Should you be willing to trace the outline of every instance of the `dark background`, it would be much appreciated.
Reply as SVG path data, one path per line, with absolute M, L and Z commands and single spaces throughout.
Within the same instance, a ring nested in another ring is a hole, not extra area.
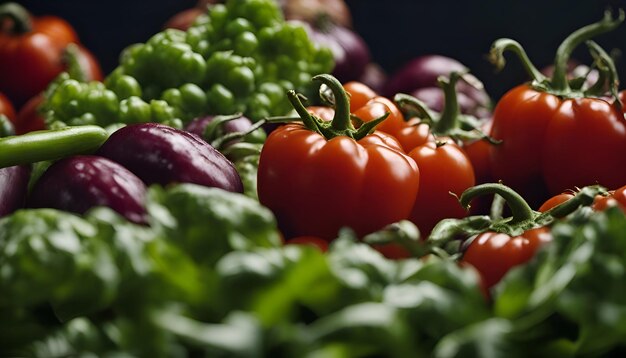
M 503 72 L 496 73 L 485 57 L 493 40 L 500 37 L 510 37 L 522 43 L 531 59 L 538 68 L 551 63 L 559 43 L 571 32 L 583 26 L 599 20 L 607 7 L 626 7 L 626 0 L 540 0 L 511 1 L 495 0 L 473 1 L 365 0 L 346 0 L 352 14 L 354 27 L 369 45 L 374 60 L 390 73 L 412 58 L 424 54 L 436 53 L 456 58 L 466 65 L 484 82 L 489 93 L 496 99 L 509 88 L 525 80 L 525 75 L 518 61 L 512 57 Z M 129 44 L 146 41 L 153 34 L 161 30 L 163 24 L 174 14 L 195 4 L 196 0 L 162 0 L 158 1 L 122 0 L 97 1 L 91 0 L 23 0 L 18 2 L 35 14 L 52 14 L 64 17 L 75 27 L 82 41 L 99 59 L 106 73 L 116 66 L 120 51 Z M 616 48 L 626 51 L 626 23 L 615 32 L 598 37 L 597 41 L 608 50 Z M 625 57 L 618 62 L 621 77 L 626 78 Z M 588 56 L 582 47 L 575 56 L 584 62 L 588 60 Z

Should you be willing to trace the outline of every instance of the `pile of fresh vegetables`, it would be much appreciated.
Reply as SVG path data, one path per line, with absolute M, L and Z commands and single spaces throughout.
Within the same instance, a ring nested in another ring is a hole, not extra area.
M 368 48 L 350 28 L 349 18 L 295 11 L 304 7 L 272 0 L 206 1 L 143 43 L 129 46 L 121 55 L 119 66 L 105 76 L 68 24 L 55 17 L 34 17 L 16 3 L 0 4 L 0 357 L 120 357 L 294 357 L 570 357 L 622 356 L 626 351 L 626 117 L 614 59 L 592 39 L 623 24 L 624 12 L 611 13 L 567 37 L 557 51 L 550 76 L 536 69 L 518 42 L 505 38 L 494 41 L 490 59 L 501 69 L 507 50 L 518 55 L 531 79 L 492 102 L 479 81 L 457 60 L 437 55 L 415 58 L 384 83 L 365 81 L 371 61 Z M 568 71 L 572 52 L 584 44 L 594 60 L 583 73 Z M 27 76 L 11 69 L 22 61 L 31 61 L 33 82 L 13 80 Z M 33 37 L 49 40 L 49 52 L 37 52 Z M 332 39 L 320 39 L 320 25 Z

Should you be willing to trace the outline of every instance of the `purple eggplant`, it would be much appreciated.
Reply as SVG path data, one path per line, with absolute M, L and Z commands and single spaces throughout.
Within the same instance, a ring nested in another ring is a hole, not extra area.
M 63 159 L 52 164 L 37 181 L 28 200 L 28 206 L 38 208 L 48 207 L 82 214 L 92 207 L 101 206 L 107 206 L 121 214 L 130 221 L 141 224 L 146 224 L 145 198 L 146 194 L 146 186 L 137 176 L 119 164 L 102 157 L 88 155 L 90 156 L 76 156 Z
M 261 129 L 254 130 L 252 121 L 246 117 L 239 115 L 220 115 L 216 116 L 210 115 L 204 117 L 200 117 L 193 120 L 185 127 L 186 131 L 194 134 L 202 138 L 209 143 L 219 142 L 222 137 L 228 135 L 232 135 L 236 133 L 247 133 L 246 135 L 239 138 L 228 140 L 222 143 L 217 149 L 224 148 L 241 141 L 242 139 L 250 143 L 263 143 L 266 138 L 265 132 Z
M 28 185 L 30 170 L 28 166 L 12 166 L 10 167 L 0 168 L 0 217 L 2 217 L 10 214 L 14 211 L 24 206 Z
M 158 184 L 165 185 L 178 182 L 185 183 L 193 183 L 206 186 L 219 188 L 233 192 L 243 192 L 243 187 L 241 179 L 233 164 L 227 158 L 197 135 L 157 123 L 145 123 L 126 126 L 114 132 L 100 148 L 97 153 L 122 165 L 134 173 L 147 184 Z
M 411 94 L 427 103 L 435 110 L 443 108 L 444 97 L 439 88 L 437 79 L 441 76 L 448 77 L 451 72 L 468 72 L 466 66 L 454 59 L 439 55 L 425 55 L 409 61 L 391 76 L 385 85 L 382 94 L 387 97 L 392 98 L 398 93 L 404 93 Z M 491 106 L 490 98 L 478 80 L 469 73 L 463 77 L 472 84 L 462 81 L 457 82 L 457 93 L 469 100 L 461 104 L 461 112 L 473 115 L 479 118 L 488 117 Z M 423 91 L 416 91 L 425 88 L 433 88 L 433 90 Z
M 335 67 L 332 74 L 343 83 L 358 80 L 362 77 L 366 70 L 367 65 L 370 63 L 371 57 L 369 49 L 362 37 L 350 29 L 333 23 L 327 16 L 322 16 L 311 25 L 306 23 L 302 23 L 309 34 L 312 41 L 320 46 L 327 47 L 332 51 L 335 63 Z

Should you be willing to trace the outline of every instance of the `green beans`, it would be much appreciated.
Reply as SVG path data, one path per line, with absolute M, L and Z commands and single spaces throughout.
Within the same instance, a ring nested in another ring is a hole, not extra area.
M 98 149 L 103 142 L 108 138 L 108 134 L 106 130 L 98 126 L 92 125 L 65 127 L 60 129 L 37 131 L 28 133 L 23 135 L 0 138 L 0 168 L 62 158 L 73 155 L 90 153 Z

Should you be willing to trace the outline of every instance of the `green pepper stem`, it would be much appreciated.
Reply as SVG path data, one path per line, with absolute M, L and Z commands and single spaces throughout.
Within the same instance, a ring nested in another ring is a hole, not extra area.
M 564 93 L 569 92 L 569 84 L 567 78 L 567 65 L 572 52 L 579 44 L 588 40 L 597 35 L 608 32 L 613 30 L 623 22 L 624 18 L 624 11 L 620 9 L 617 19 L 613 20 L 613 16 L 611 11 L 606 11 L 602 20 L 598 22 L 583 27 L 577 30 L 567 37 L 561 44 L 557 50 L 554 62 L 554 71 L 551 82 L 552 88 L 556 91 Z
M 32 30 L 32 23 L 30 15 L 26 9 L 20 5 L 16 3 L 12 2 L 0 5 L 0 24 L 2 24 L 4 19 L 7 18 L 11 19 L 11 26 L 8 30 L 9 34 L 19 35 L 27 33 Z
M 433 130 L 434 133 L 446 133 L 457 127 L 457 120 L 460 115 L 460 111 L 456 89 L 456 85 L 462 74 L 458 72 L 454 71 L 450 73 L 449 78 L 443 77 L 444 76 L 438 78 L 438 83 L 444 93 L 444 107 L 438 120 L 434 123 Z
M 332 76 L 327 74 L 321 74 L 313 77 L 313 81 L 318 81 L 328 86 L 334 95 L 335 105 L 335 112 L 331 126 L 337 132 L 348 130 L 355 130 L 350 119 L 350 99 L 339 80 Z
M 518 56 L 524 68 L 533 81 L 540 82 L 545 81 L 545 77 L 534 65 L 530 60 L 522 46 L 517 41 L 506 38 L 502 38 L 496 40 L 491 47 L 489 57 L 490 62 L 495 65 L 498 70 L 501 70 L 505 65 L 506 61 L 504 57 L 504 51 L 511 51 Z
M 521 195 L 520 195 L 512 189 L 500 183 L 487 183 L 472 187 L 464 191 L 459 199 L 460 202 L 463 207 L 468 208 L 471 201 L 478 196 L 496 194 L 500 195 L 505 201 L 512 213 L 512 217 L 508 224 L 516 224 L 535 219 L 535 213 Z

